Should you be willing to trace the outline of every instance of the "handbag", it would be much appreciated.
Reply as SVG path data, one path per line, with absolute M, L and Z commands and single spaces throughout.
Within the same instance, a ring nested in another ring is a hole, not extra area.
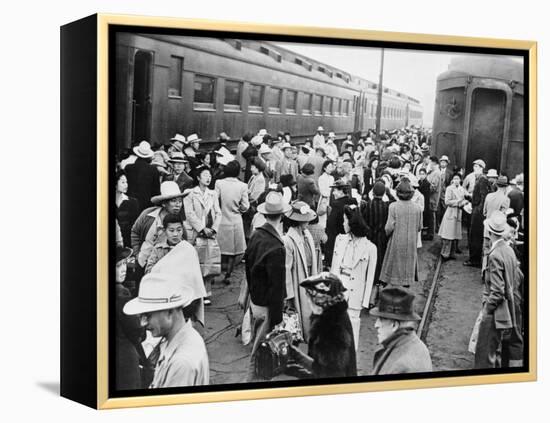
M 201 270 L 203 278 L 209 276 L 216 276 L 221 274 L 221 252 L 217 239 L 196 237 L 195 247 L 198 254 Z

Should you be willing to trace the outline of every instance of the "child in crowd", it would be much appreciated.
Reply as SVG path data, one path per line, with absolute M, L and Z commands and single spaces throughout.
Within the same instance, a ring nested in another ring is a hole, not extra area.
M 154 246 L 148 259 L 145 270 L 145 274 L 149 273 L 155 264 L 160 260 L 174 247 L 180 242 L 182 241 L 184 229 L 183 224 L 179 215 L 167 214 L 163 220 L 163 226 L 166 236 L 166 240 L 157 242 Z

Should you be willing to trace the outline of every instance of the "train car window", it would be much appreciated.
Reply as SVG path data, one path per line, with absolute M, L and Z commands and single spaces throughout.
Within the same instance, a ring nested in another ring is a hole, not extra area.
M 332 104 L 332 98 L 327 96 L 324 97 L 323 107 L 323 111 L 325 115 L 329 115 L 331 114 Z
M 333 114 L 336 115 L 340 115 L 341 109 L 341 99 L 337 98 L 334 98 L 333 103 Z
M 226 80 L 225 83 L 224 109 L 229 110 L 241 110 L 242 88 L 242 83 L 237 81 Z
M 195 75 L 194 84 L 194 106 L 198 108 L 205 108 L 214 109 L 215 78 L 213 78 L 201 75 Z
M 251 84 L 249 88 L 249 111 L 255 111 L 259 112 L 263 111 L 263 105 L 264 87 L 260 85 Z
M 319 115 L 323 114 L 322 113 L 322 96 L 320 95 L 313 95 L 313 110 L 314 114 Z
M 270 87 L 268 93 L 268 111 L 271 113 L 280 113 L 281 111 L 281 104 L 282 90 L 278 88 L 276 88 Z
M 303 93 L 302 98 L 302 113 L 307 115 L 311 114 L 312 106 L 311 102 L 312 100 L 312 94 L 308 93 Z
M 286 93 L 286 112 L 289 113 L 296 113 L 296 109 L 297 91 L 287 90 Z
M 169 81 L 168 96 L 173 97 L 181 97 L 182 93 L 182 82 L 183 62 L 183 58 L 176 56 L 171 56 L 170 60 L 169 77 Z

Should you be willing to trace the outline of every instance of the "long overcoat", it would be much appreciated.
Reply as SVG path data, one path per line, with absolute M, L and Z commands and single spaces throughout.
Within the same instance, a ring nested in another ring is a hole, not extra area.
M 388 237 L 385 230 L 385 226 L 388 216 L 389 203 L 380 198 L 375 197 L 366 202 L 361 204 L 361 213 L 367 225 L 368 231 L 368 239 L 372 241 L 376 246 L 377 252 L 376 268 L 374 277 L 374 281 L 378 282 L 382 265 L 387 247 Z
M 299 234 L 299 229 L 291 227 L 283 238 L 285 246 L 286 252 L 285 264 L 286 268 L 286 299 L 289 300 L 293 299 L 295 307 L 302 325 L 302 332 L 305 342 L 308 342 L 310 329 L 311 307 L 307 298 L 307 294 L 305 289 L 299 285 L 303 281 L 311 275 L 308 269 L 304 242 L 308 242 L 312 255 L 312 273 L 317 274 L 320 270 L 320 258 L 317 254 L 314 243 L 313 238 L 307 229 L 304 231 L 303 236 Z
M 246 249 L 246 245 L 242 214 L 247 211 L 249 207 L 248 192 L 248 185 L 233 177 L 227 177 L 216 182 L 215 188 L 220 200 L 222 217 L 218 233 L 218 241 L 222 255 L 236 255 L 243 254 Z
M 399 200 L 389 205 L 388 218 L 385 226 L 386 234 L 390 236 L 383 263 L 379 280 L 396 285 L 410 285 L 414 282 L 415 278 L 418 255 L 417 254 L 417 237 L 422 225 L 422 213 L 420 207 L 411 201 Z
M 462 186 L 455 187 L 454 185 L 451 185 L 446 188 L 445 195 L 445 202 L 446 208 L 439 230 L 438 235 L 447 240 L 458 240 L 462 239 L 462 208 L 459 206 L 464 199 L 466 192 Z

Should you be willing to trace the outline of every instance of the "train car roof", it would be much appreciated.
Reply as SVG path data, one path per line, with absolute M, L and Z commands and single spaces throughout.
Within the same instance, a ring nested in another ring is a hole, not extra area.
M 513 80 L 522 84 L 524 80 L 523 75 L 523 62 L 514 60 L 508 56 L 465 55 L 462 56 L 454 57 L 451 61 L 447 70 L 438 76 L 438 80 L 442 80 L 462 76 L 469 76 L 491 78 L 500 79 L 508 81 Z
M 205 37 L 182 36 L 161 34 L 136 34 L 141 36 L 171 43 L 193 49 L 198 49 L 210 53 L 264 66 L 270 68 L 293 73 L 323 82 L 354 90 L 377 92 L 378 87 L 376 83 L 349 73 L 333 66 L 294 52 L 269 41 L 242 39 L 228 39 Z M 384 96 L 392 96 L 399 100 L 407 101 L 421 105 L 418 100 L 410 96 L 384 86 Z

